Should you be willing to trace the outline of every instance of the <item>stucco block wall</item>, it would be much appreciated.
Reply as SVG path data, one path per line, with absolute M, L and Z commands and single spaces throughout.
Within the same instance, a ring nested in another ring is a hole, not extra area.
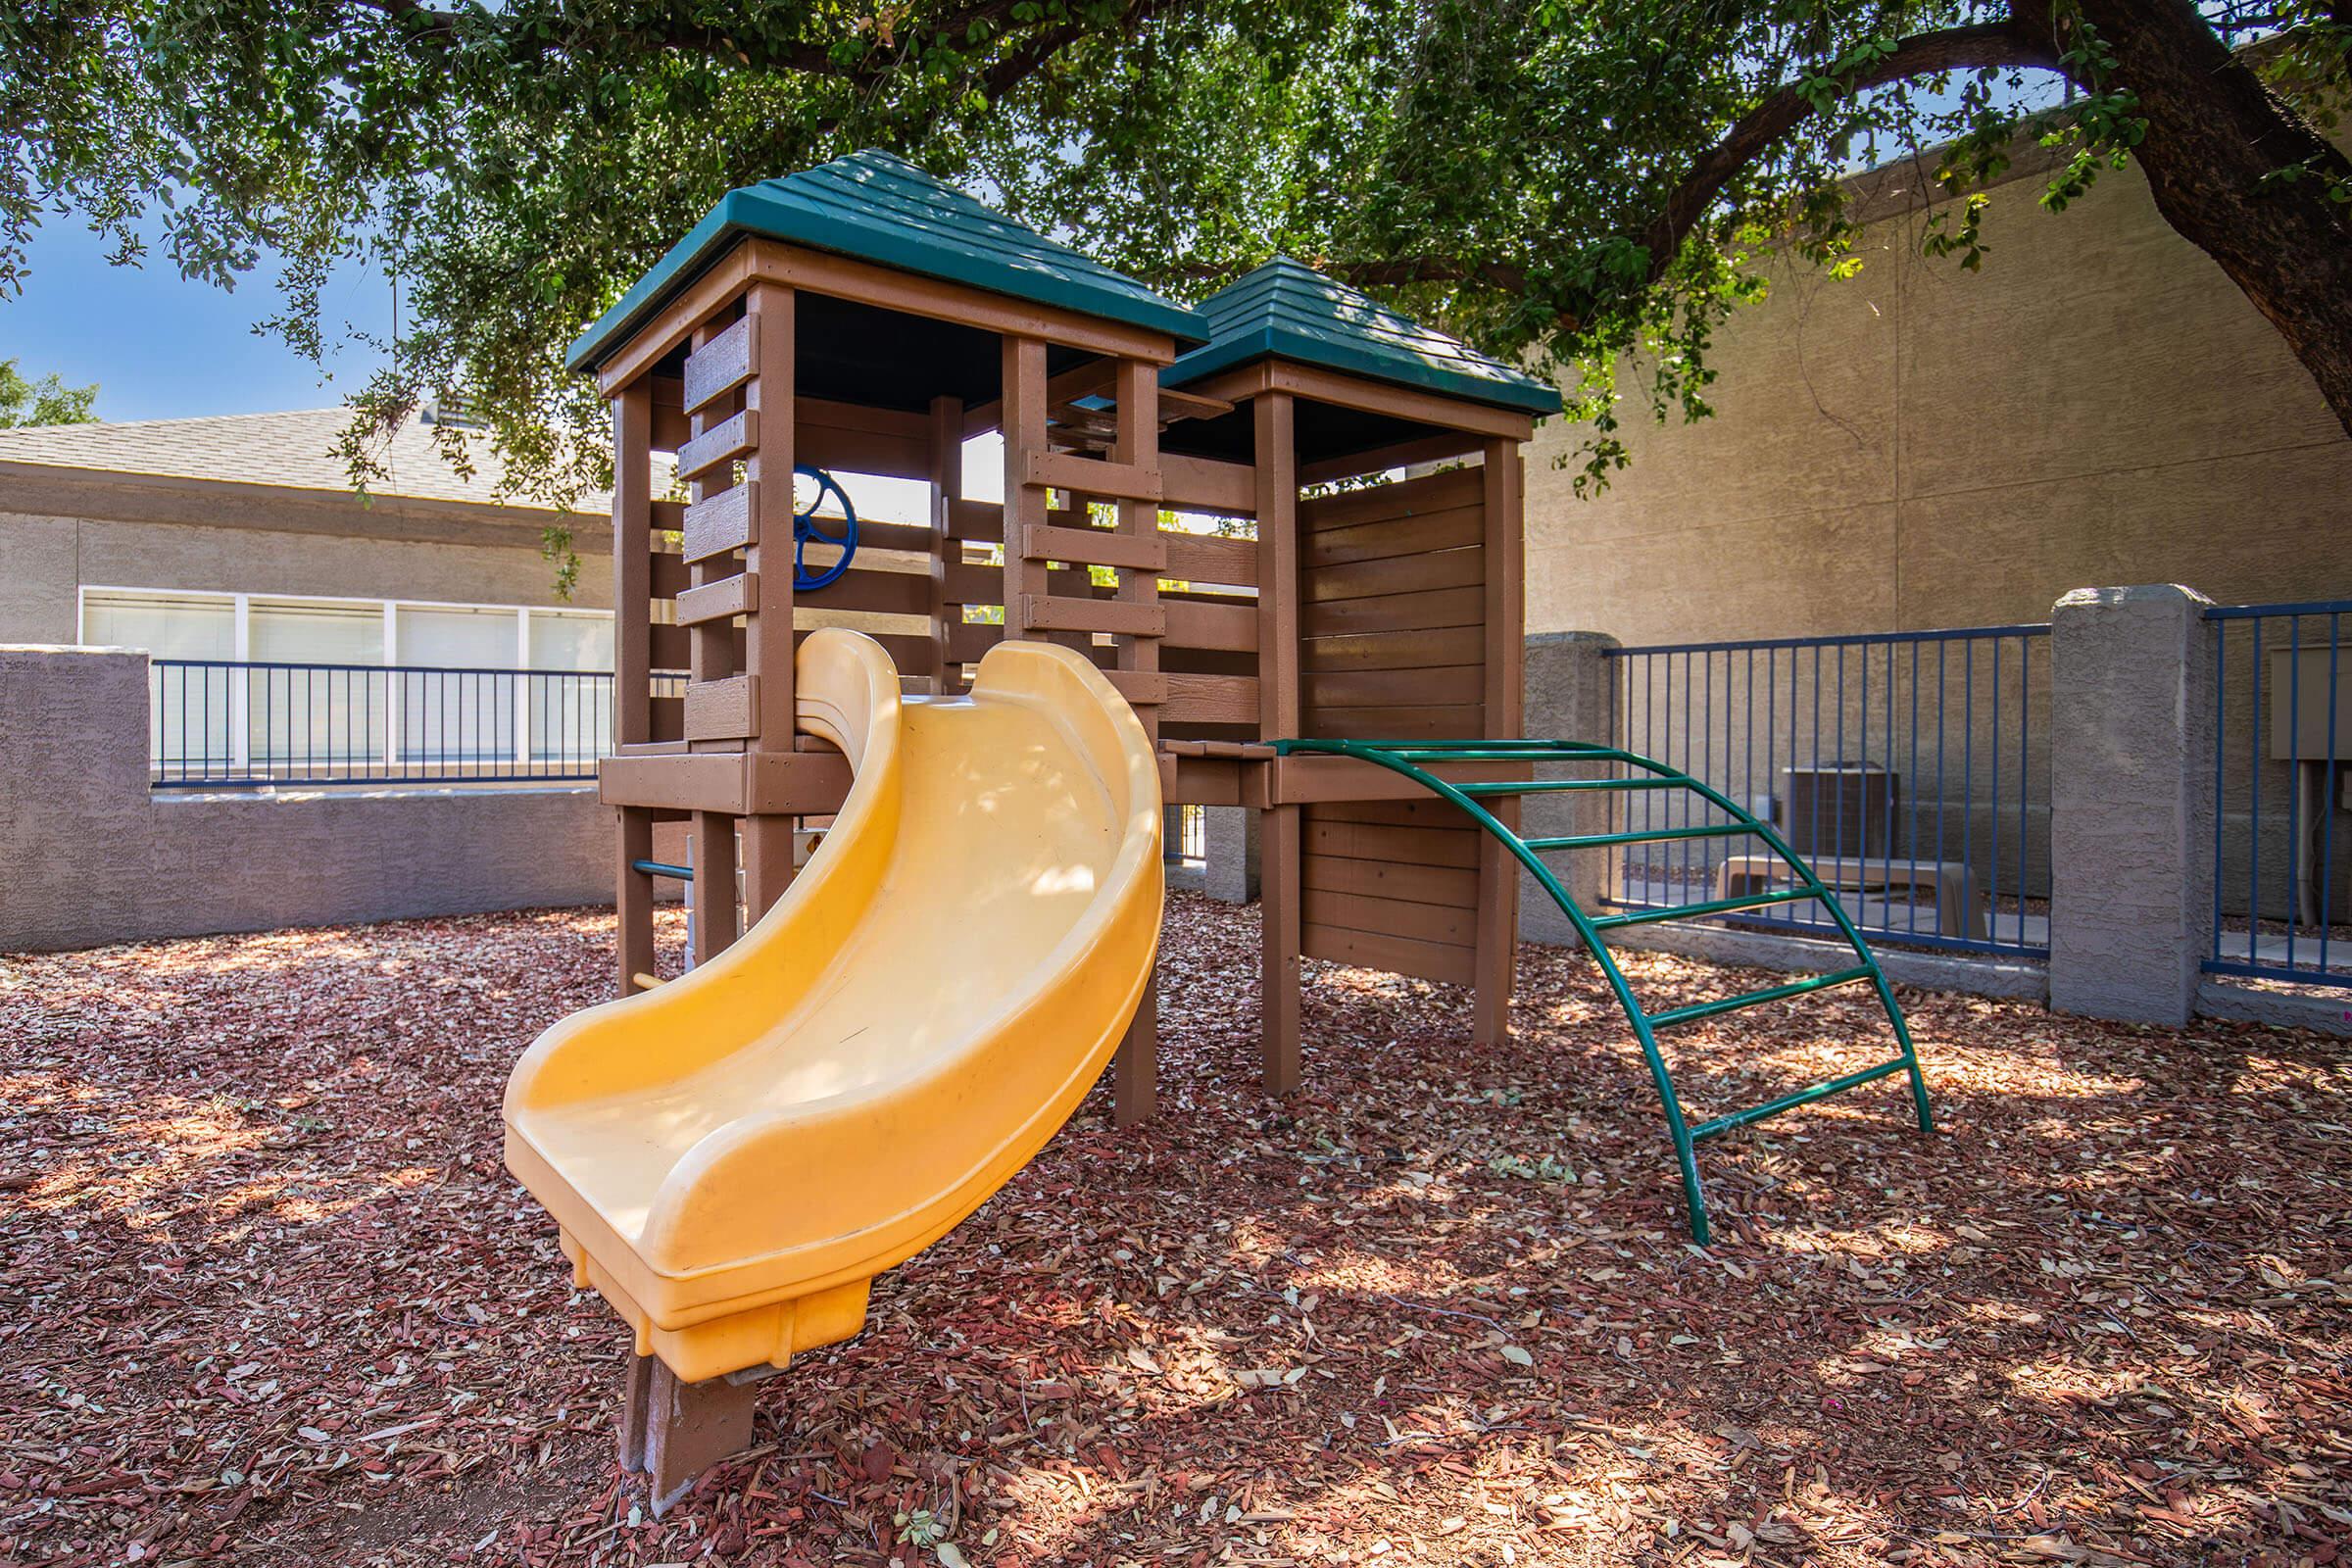
M 1597 500 L 1578 501 L 1557 459 L 1574 452 L 1582 431 L 1555 422 L 1540 431 L 1528 464 L 1528 630 L 1604 628 L 1629 644 L 1934 628 L 2044 620 L 2055 598 L 2082 582 L 2189 582 L 2223 603 L 2352 595 L 2352 445 L 2289 351 L 2216 266 L 2164 225 L 2136 172 L 2112 172 L 2067 214 L 2038 210 L 2042 175 L 2030 157 L 1992 195 L 1987 263 L 1977 275 L 1917 254 L 1925 218 L 1892 171 L 1867 196 L 1859 276 L 1837 282 L 1791 257 L 1773 263 L 1771 298 L 1731 318 L 1715 345 L 1714 418 L 1658 426 L 1627 409 L 1632 464 Z
M 551 906 L 609 904 L 612 886 L 612 819 L 591 789 L 159 796 L 148 787 L 147 657 L 141 652 L 69 647 L 0 647 L 0 951 L 69 949 L 125 940 Z

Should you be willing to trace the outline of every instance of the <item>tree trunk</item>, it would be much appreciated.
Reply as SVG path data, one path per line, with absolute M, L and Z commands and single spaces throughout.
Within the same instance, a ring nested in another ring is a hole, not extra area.
M 2319 177 L 2260 183 L 2273 171 L 2316 158 L 2319 172 L 2352 179 L 2352 162 L 2294 116 L 2220 39 L 2187 0 L 2080 0 L 2079 11 L 2118 56 L 2109 83 L 2136 93 L 2147 133 L 2133 154 L 2169 225 L 2213 259 L 2278 331 L 2309 371 L 2348 434 L 2352 434 L 2352 213 L 2328 198 Z M 2037 5 L 2020 7 L 2021 25 Z

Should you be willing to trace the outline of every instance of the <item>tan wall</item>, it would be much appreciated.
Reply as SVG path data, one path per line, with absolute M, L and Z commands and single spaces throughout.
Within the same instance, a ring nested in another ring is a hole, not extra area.
M 76 948 L 127 940 L 538 906 L 609 904 L 613 863 L 612 811 L 587 788 L 159 794 L 148 787 L 147 656 L 120 650 L 0 646 L 0 952 Z
M 1598 500 L 1578 501 L 1554 460 L 1574 451 L 1580 432 L 1556 424 L 1540 432 L 1529 460 L 1529 631 L 1605 631 L 1628 644 L 1915 629 L 2046 620 L 2057 596 L 2082 585 L 2180 581 L 2226 604 L 2352 595 L 2352 446 L 2294 358 L 2218 268 L 2163 224 L 2135 172 L 2106 175 L 2090 197 L 2061 216 L 2037 209 L 2041 178 L 2030 174 L 1995 188 L 1983 272 L 1918 257 L 1922 215 L 1900 210 L 1864 229 L 1860 276 L 1837 282 L 1792 258 L 1776 263 L 1770 299 L 1734 317 L 1718 339 L 1712 419 L 1629 429 L 1634 463 Z
M 75 642 L 77 589 L 83 585 L 555 606 L 555 567 L 539 552 L 540 530 L 553 514 L 386 500 L 368 507 L 347 495 L 37 469 L 13 463 L 0 469 L 0 642 Z M 582 566 L 572 606 L 607 610 L 611 604 L 610 531 L 602 518 L 575 522 Z

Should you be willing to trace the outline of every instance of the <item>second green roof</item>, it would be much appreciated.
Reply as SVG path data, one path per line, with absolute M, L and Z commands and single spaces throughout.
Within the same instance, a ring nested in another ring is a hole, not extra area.
M 762 235 L 1167 334 L 1188 345 L 1209 337 L 1202 316 L 1067 246 L 1039 234 L 891 154 L 868 149 L 815 168 L 731 191 L 567 350 L 568 368 L 589 369 L 621 344 L 653 312 L 745 234 Z
M 1163 385 L 1181 386 L 1260 358 L 1278 358 L 1534 415 L 1557 414 L 1563 406 L 1557 389 L 1390 310 L 1362 292 L 1285 257 L 1277 257 L 1203 301 L 1200 309 L 1212 329 L 1208 344 L 1180 358 L 1161 374 Z

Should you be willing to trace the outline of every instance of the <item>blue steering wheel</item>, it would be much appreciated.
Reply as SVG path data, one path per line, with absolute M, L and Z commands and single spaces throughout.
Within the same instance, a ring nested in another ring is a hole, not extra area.
M 847 572 L 857 553 L 859 523 L 849 497 L 833 476 L 823 468 L 796 465 L 795 475 L 811 477 L 819 488 L 808 511 L 794 510 L 794 591 L 810 592 L 830 586 Z M 841 507 L 843 530 L 837 537 L 818 528 L 816 512 L 829 494 Z M 808 547 L 811 541 L 840 547 L 841 553 L 837 561 L 822 568 L 811 568 L 805 560 Z

